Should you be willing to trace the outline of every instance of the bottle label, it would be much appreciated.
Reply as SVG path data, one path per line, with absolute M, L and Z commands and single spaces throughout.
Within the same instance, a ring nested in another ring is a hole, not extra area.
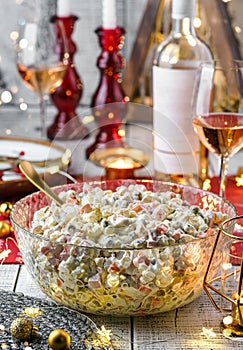
M 155 170 L 162 173 L 186 175 L 187 174 L 199 174 L 200 143 L 198 137 L 193 129 L 192 122 L 192 97 L 196 73 L 196 69 L 171 69 L 154 66 L 153 69 L 153 119 L 154 141 L 154 166 Z

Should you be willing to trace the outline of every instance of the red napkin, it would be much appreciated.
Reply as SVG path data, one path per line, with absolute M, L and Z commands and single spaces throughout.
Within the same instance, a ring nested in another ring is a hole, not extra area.
M 237 187 L 236 184 L 235 176 L 230 176 L 227 178 L 226 189 L 226 198 L 235 206 L 238 213 L 238 215 L 243 215 L 243 187 Z M 219 178 L 217 177 L 212 177 L 211 180 L 211 191 L 217 194 L 218 194 L 219 184 Z

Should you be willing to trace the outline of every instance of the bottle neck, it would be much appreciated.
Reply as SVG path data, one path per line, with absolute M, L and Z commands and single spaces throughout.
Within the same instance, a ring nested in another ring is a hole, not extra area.
M 173 35 L 177 34 L 181 34 L 187 36 L 189 35 L 196 36 L 196 33 L 193 21 L 193 18 L 186 17 L 184 18 L 173 18 L 172 16 L 172 33 Z

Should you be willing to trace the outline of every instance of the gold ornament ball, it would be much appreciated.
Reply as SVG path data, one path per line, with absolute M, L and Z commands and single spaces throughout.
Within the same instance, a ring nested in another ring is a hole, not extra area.
M 31 321 L 29 319 L 22 317 L 20 317 L 13 320 L 10 326 L 10 332 L 12 336 L 20 340 L 26 340 L 30 338 L 32 333 L 33 326 Z
M 69 333 L 62 329 L 55 329 L 49 334 L 48 341 L 49 346 L 54 350 L 65 350 L 69 348 L 70 347 L 71 339 Z
M 4 221 L 0 221 L 0 238 L 4 238 L 8 236 L 9 236 L 12 231 L 12 229 L 11 225 Z
M 0 214 L 6 218 L 9 218 L 10 212 L 12 208 L 12 203 L 8 202 L 3 202 L 5 203 L 1 203 L 0 206 Z

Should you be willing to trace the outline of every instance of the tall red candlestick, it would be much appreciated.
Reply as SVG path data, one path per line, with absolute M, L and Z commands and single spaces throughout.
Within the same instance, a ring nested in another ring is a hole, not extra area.
M 64 55 L 68 54 L 68 66 L 62 84 L 51 93 L 51 98 L 58 110 L 58 113 L 55 118 L 53 124 L 48 128 L 47 133 L 49 139 L 60 139 L 65 140 L 82 138 L 86 136 L 88 132 L 86 128 L 79 119 L 75 111 L 81 98 L 83 90 L 83 85 L 81 79 L 78 74 L 75 67 L 73 58 L 76 51 L 76 45 L 71 38 L 75 23 L 79 17 L 72 15 L 65 17 L 53 16 L 52 21 L 56 27 L 57 36 L 54 51 L 59 55 L 60 59 L 63 59 Z
M 100 46 L 102 50 L 100 55 L 97 60 L 97 66 L 100 70 L 100 81 L 91 101 L 91 105 L 96 123 L 99 129 L 94 143 L 86 149 L 86 153 L 87 159 L 97 148 L 118 147 L 123 145 L 121 134 L 119 132 L 122 123 L 126 115 L 127 104 L 125 103 L 129 100 L 122 89 L 121 80 L 121 69 L 123 68 L 124 64 L 123 58 L 119 52 L 123 44 L 125 30 L 119 26 L 113 29 L 105 29 L 100 27 L 95 31 L 98 36 Z

